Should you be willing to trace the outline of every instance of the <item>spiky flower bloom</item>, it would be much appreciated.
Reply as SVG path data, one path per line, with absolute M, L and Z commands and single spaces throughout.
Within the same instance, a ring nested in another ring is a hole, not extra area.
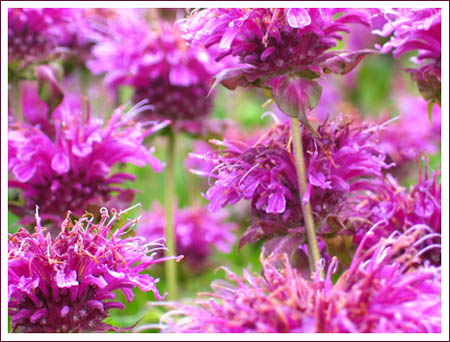
M 9 63 L 16 61 L 23 63 L 27 63 L 35 61 L 40 61 L 50 57 L 59 51 L 57 49 L 60 45 L 61 34 L 64 30 L 66 25 L 77 18 L 79 9 L 59 8 L 8 8 L 8 57 Z
M 174 224 L 175 228 L 177 252 L 183 255 L 192 270 L 199 271 L 208 263 L 208 258 L 214 253 L 216 249 L 223 253 L 229 253 L 235 240 L 235 236 L 232 232 L 238 227 L 234 224 L 225 222 L 226 217 L 226 213 L 222 211 L 213 215 L 204 207 L 190 207 L 176 210 Z M 166 221 L 164 209 L 155 202 L 151 211 L 145 212 L 137 229 L 137 234 L 144 237 L 149 241 L 155 240 L 164 236 L 164 230 L 166 226 Z
M 31 234 L 23 228 L 16 233 L 10 235 L 8 242 L 8 305 L 14 331 L 25 332 L 98 332 L 116 329 L 103 321 L 108 315 L 110 309 L 124 309 L 124 304 L 115 300 L 115 290 L 122 290 L 128 303 L 134 299 L 133 289 L 137 287 L 142 291 L 152 291 L 159 301 L 166 295 L 160 295 L 156 286 L 159 279 L 155 279 L 148 274 L 140 274 L 151 265 L 176 257 L 157 258 L 155 251 L 164 248 L 161 240 L 148 243 L 141 237 L 124 237 L 138 219 L 130 219 L 114 232 L 112 228 L 124 212 L 114 212 L 111 218 L 106 209 L 102 207 L 100 223 L 95 223 L 92 215 L 86 214 L 73 223 L 68 214 L 62 225 L 59 233 L 53 240 L 42 224 L 37 211 L 35 232 Z
M 222 71 L 215 78 L 215 84 L 221 83 L 229 89 L 234 89 L 238 86 L 246 87 L 251 86 L 261 87 L 267 90 L 267 94 L 275 100 L 283 112 L 290 116 L 298 118 L 311 130 L 306 113 L 316 106 L 321 94 L 321 88 L 316 79 L 330 72 L 344 74 L 352 70 L 370 50 L 362 50 L 351 52 L 332 50 L 342 38 L 341 32 L 350 32 L 348 25 L 356 23 L 368 26 L 371 18 L 370 10 L 355 9 L 281 8 L 216 8 L 213 9 L 194 10 L 189 18 L 181 22 L 185 37 L 193 45 L 202 45 L 219 49 L 219 54 L 215 60 L 228 56 L 237 57 L 242 64 Z
M 214 152 L 214 146 L 203 140 L 197 140 L 193 142 L 192 148 L 192 152 L 189 153 L 184 163 L 185 167 L 194 174 L 203 175 L 209 175 L 214 168 L 213 162 L 204 156 Z M 222 121 L 216 124 L 216 128 L 221 126 L 218 124 L 221 123 L 223 128 L 215 133 L 227 141 L 240 141 L 246 144 L 251 145 L 256 142 L 262 134 L 262 129 L 257 129 L 250 131 L 243 130 L 237 122 L 230 120 L 220 120 Z
M 417 83 L 420 91 L 425 99 L 435 101 L 440 104 L 441 92 L 441 8 L 404 8 L 385 10 L 384 15 L 386 22 L 380 30 L 376 30 L 373 32 L 386 37 L 392 35 L 391 39 L 380 48 L 382 53 L 389 53 L 392 49 L 395 59 L 410 51 L 418 51 L 417 56 L 410 59 L 417 64 L 421 64 L 420 69 L 408 69 L 412 77 Z
M 206 198 L 210 201 L 209 208 L 213 212 L 225 206 L 234 204 L 243 199 L 250 200 L 252 209 L 252 224 L 240 241 L 240 245 L 277 234 L 303 232 L 303 220 L 299 198 L 294 156 L 292 154 L 292 142 L 289 121 L 275 126 L 253 146 L 234 141 L 214 142 L 225 149 L 205 156 L 205 160 L 210 160 L 215 166 L 209 177 L 217 180 L 206 193 Z M 347 201 L 354 192 L 371 189 L 374 179 L 381 178 L 383 169 L 389 167 L 384 163 L 385 156 L 377 145 L 377 126 L 358 122 L 341 117 L 322 123 L 317 129 L 322 138 L 318 138 L 309 131 L 303 130 L 302 136 L 305 153 L 306 176 L 308 180 L 307 190 L 303 197 L 303 201 L 311 203 L 318 234 L 327 234 L 341 228 L 338 217 L 346 209 Z
M 194 44 L 203 44 L 207 47 L 217 45 L 221 54 L 217 58 L 219 59 L 229 55 L 239 57 L 241 63 L 245 65 L 239 76 L 243 84 L 264 83 L 265 79 L 289 73 L 316 72 L 321 73 L 324 62 L 339 55 L 339 51 L 333 52 L 327 50 L 336 46 L 338 40 L 342 39 L 341 32 L 349 32 L 349 23 L 356 23 L 369 26 L 370 14 L 362 10 L 351 9 L 283 8 L 214 8 L 193 11 L 190 17 L 181 24 L 187 40 Z M 233 75 L 234 82 L 238 76 L 238 70 Z M 336 18 L 339 13 L 341 17 Z
M 95 59 L 88 63 L 88 67 L 95 74 L 106 73 L 106 82 L 113 87 L 124 84 L 133 86 L 135 91 L 134 98 L 136 102 L 146 98 L 154 108 L 145 112 L 145 117 L 153 119 L 170 119 L 176 129 L 182 129 L 192 133 L 199 133 L 202 128 L 202 119 L 208 116 L 212 108 L 213 96 L 208 96 L 211 77 L 220 70 L 220 65 L 214 61 L 209 52 L 203 48 L 197 47 L 188 47 L 177 28 L 166 22 L 158 21 L 155 30 L 150 29 L 148 22 L 131 13 L 125 17 L 121 17 L 108 21 L 108 36 L 94 47 L 93 52 Z
M 380 134 L 380 146 L 394 163 L 399 167 L 406 163 L 417 160 L 418 157 L 425 154 L 434 154 L 438 152 L 441 138 L 441 108 L 435 104 L 431 113 L 432 123 L 427 114 L 427 104 L 425 100 L 420 97 L 412 96 L 407 94 L 403 94 L 397 98 L 399 116 L 393 120 L 396 121 L 387 124 L 387 118 L 382 118 L 380 122 L 385 121 L 384 127 Z
M 38 127 L 22 122 L 10 124 L 8 135 L 8 168 L 14 177 L 9 182 L 10 187 L 22 190 L 23 203 L 10 204 L 9 208 L 16 214 L 23 218 L 22 224 L 30 223 L 27 219 L 34 212 L 36 205 L 40 206 L 42 218 L 54 220 L 57 224 L 61 222 L 61 218 L 69 209 L 76 215 L 82 215 L 89 204 L 102 206 L 106 205 L 118 208 L 126 207 L 133 198 L 134 190 L 124 189 L 120 186 L 125 180 L 134 180 L 134 175 L 120 172 L 111 173 L 111 168 L 120 163 L 131 163 L 138 166 L 151 165 L 156 172 L 162 171 L 163 164 L 152 155 L 154 148 L 147 149 L 142 143 L 145 137 L 169 123 L 165 122 L 160 124 L 150 123 L 135 123 L 132 118 L 148 107 L 138 103 L 127 114 L 122 106 L 116 109 L 106 124 L 100 118 L 91 116 L 90 110 L 84 111 L 79 97 L 74 100 L 68 96 L 63 104 L 53 113 L 50 132 L 44 132 Z M 113 192 L 118 195 L 113 197 Z
M 354 239 L 357 244 L 361 239 L 366 239 L 366 246 L 371 247 L 394 232 L 403 232 L 413 225 L 427 225 L 433 234 L 429 236 L 427 240 L 423 240 L 421 246 L 428 246 L 428 250 L 424 252 L 424 256 L 434 264 L 440 265 L 441 261 L 440 247 L 441 243 L 441 186 L 438 180 L 439 172 L 435 172 L 430 176 L 426 167 L 424 174 L 420 171 L 418 182 L 408 190 L 400 186 L 394 178 L 389 175 L 375 187 L 376 190 L 360 198 L 360 202 L 355 208 L 355 216 L 360 216 L 365 218 L 354 226 L 355 232 Z M 370 237 L 365 237 L 372 223 L 383 221 L 372 233 Z
M 227 275 L 233 282 L 216 281 L 212 285 L 214 293 L 202 293 L 194 305 L 171 303 L 176 309 L 164 315 L 161 320 L 163 332 L 222 333 L 279 333 L 283 332 L 302 333 L 346 333 L 441 332 L 441 280 L 440 269 L 432 266 L 416 268 L 415 262 L 419 259 L 413 243 L 424 234 L 422 228 L 415 226 L 402 235 L 394 234 L 364 254 L 358 249 L 350 268 L 341 275 L 336 284 L 332 282 L 331 276 L 336 266 L 336 259 L 330 264 L 325 281 L 318 276 L 313 280 L 304 279 L 296 269 L 292 267 L 286 259 L 262 259 L 263 275 L 252 275 L 245 271 L 241 278 L 225 268 Z

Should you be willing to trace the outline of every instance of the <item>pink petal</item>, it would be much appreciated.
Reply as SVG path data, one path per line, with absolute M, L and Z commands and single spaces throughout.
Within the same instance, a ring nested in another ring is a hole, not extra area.
M 55 155 L 52 160 L 51 165 L 52 169 L 57 173 L 60 175 L 68 172 L 70 168 L 70 164 L 69 159 L 65 153 L 60 152 Z

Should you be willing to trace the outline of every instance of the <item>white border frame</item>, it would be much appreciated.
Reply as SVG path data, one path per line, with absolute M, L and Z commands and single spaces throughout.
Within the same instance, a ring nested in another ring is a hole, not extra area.
M 129 1 L 125 2 L 75 1 L 56 2 L 52 1 L 2 1 L 1 6 L 1 146 L 1 270 L 1 341 L 21 341 L 25 340 L 42 341 L 59 341 L 63 339 L 68 341 L 87 340 L 110 341 L 135 340 L 139 341 L 156 340 L 177 340 L 202 341 L 215 340 L 219 341 L 240 339 L 254 341 L 279 340 L 353 341 L 366 340 L 370 341 L 389 340 L 403 341 L 418 340 L 449 340 L 449 267 L 448 263 L 449 257 L 449 153 L 449 29 L 449 5 L 447 1 L 410 1 L 406 2 L 372 1 L 338 1 L 319 1 L 314 3 L 301 1 L 241 1 L 237 2 L 229 1 Z M 7 67 L 7 8 L 16 7 L 55 7 L 78 8 L 147 8 L 184 8 L 207 7 L 270 7 L 271 3 L 281 7 L 300 6 L 309 7 L 313 4 L 322 7 L 345 6 L 356 8 L 414 7 L 421 8 L 442 7 L 442 153 L 442 210 L 442 261 L 442 334 L 436 334 L 150 334 L 137 333 L 127 334 L 100 334 L 96 333 L 82 334 L 36 334 L 8 333 L 7 298 L 7 242 L 8 220 L 7 198 L 8 194 L 7 147 L 8 78 Z

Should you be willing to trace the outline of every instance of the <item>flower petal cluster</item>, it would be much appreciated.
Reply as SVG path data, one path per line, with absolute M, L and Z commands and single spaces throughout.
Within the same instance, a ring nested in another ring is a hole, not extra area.
M 214 146 L 203 140 L 195 140 L 192 145 L 192 152 L 189 153 L 184 163 L 185 167 L 195 174 L 204 176 L 208 176 L 215 166 L 212 161 L 204 157 L 210 153 L 214 153 Z M 249 145 L 251 145 L 257 141 L 263 133 L 263 129 L 253 129 L 250 131 L 242 129 L 237 122 L 230 120 L 221 120 L 215 123 L 216 133 L 211 129 L 209 130 L 225 140 L 230 141 L 239 141 Z M 273 116 L 273 113 L 269 112 L 268 114 Z
M 150 165 L 157 172 L 161 171 L 164 165 L 152 155 L 154 148 L 147 149 L 142 143 L 145 137 L 165 126 L 168 122 L 146 124 L 133 122 L 133 117 L 149 106 L 138 104 L 127 113 L 123 107 L 117 108 L 105 124 L 103 119 L 92 116 L 89 110 L 83 110 L 83 103 L 79 97 L 66 96 L 64 103 L 55 111 L 48 125 L 51 129 L 42 132 L 40 127 L 21 122 L 11 123 L 8 133 L 8 168 L 14 177 L 9 182 L 9 187 L 21 190 L 24 203 L 10 204 L 10 209 L 17 215 L 25 220 L 34 212 L 36 205 L 40 206 L 42 218 L 53 220 L 58 224 L 69 209 L 76 215 L 82 215 L 89 204 L 104 205 L 120 208 L 126 207 L 133 198 L 134 190 L 124 189 L 119 185 L 128 180 L 134 180 L 134 175 L 121 172 L 111 173 L 112 168 L 119 163 L 131 163 L 138 166 Z M 118 195 L 113 197 L 113 192 Z M 23 224 L 31 223 L 22 221 Z
M 124 303 L 115 300 L 115 290 L 121 290 L 130 303 L 134 299 L 133 289 L 137 287 L 142 291 L 152 291 L 159 301 L 166 295 L 160 295 L 156 286 L 158 280 L 149 275 L 140 273 L 150 266 L 176 257 L 158 258 L 153 251 L 163 248 L 162 240 L 148 243 L 141 237 L 128 237 L 124 235 L 136 224 L 137 220 L 131 219 L 114 232 L 113 227 L 122 214 L 114 212 L 112 218 L 106 209 L 102 207 L 100 223 L 96 223 L 90 213 L 73 222 L 68 215 L 62 224 L 59 234 L 53 239 L 42 225 L 37 211 L 35 232 L 31 233 L 22 228 L 16 233 L 10 235 L 8 242 L 8 306 L 14 332 L 102 332 L 116 328 L 103 322 L 111 309 L 124 309 Z
M 434 105 L 431 115 L 431 123 L 427 114 L 428 108 L 426 101 L 422 98 L 406 94 L 402 94 L 397 100 L 399 113 L 399 117 L 395 118 L 394 122 L 388 124 L 387 118 L 381 118 L 380 122 L 385 121 L 384 125 L 380 123 L 384 127 L 380 132 L 380 146 L 394 163 L 398 167 L 406 163 L 417 160 L 418 157 L 425 154 L 434 154 L 438 152 L 441 139 L 441 109 L 438 105 Z
M 419 178 L 417 183 L 408 190 L 398 184 L 393 176 L 387 175 L 386 179 L 375 187 L 377 191 L 372 191 L 367 195 L 360 198 L 360 202 L 355 209 L 356 216 L 361 215 L 365 220 L 361 223 L 354 226 L 355 231 L 354 240 L 357 243 L 366 238 L 366 246 L 369 247 L 376 244 L 383 238 L 387 237 L 394 232 L 403 232 L 413 225 L 426 225 L 433 234 L 426 240 L 422 241 L 421 246 L 428 246 L 429 250 L 423 255 L 434 264 L 440 265 L 441 261 L 440 247 L 441 243 L 441 185 L 438 180 L 439 172 L 435 171 L 430 175 L 426 168 L 424 173 L 419 173 Z M 366 236 L 371 226 L 374 222 L 381 222 L 368 239 Z
M 235 236 L 232 232 L 237 229 L 237 224 L 225 222 L 227 214 L 223 211 L 212 214 L 204 207 L 189 207 L 187 208 L 179 209 L 175 211 L 175 221 L 174 221 L 176 240 L 177 253 L 182 254 L 192 270 L 196 271 L 200 271 L 208 261 L 208 257 L 212 255 L 216 249 L 223 253 L 229 253 L 235 240 Z M 164 236 L 164 232 L 166 225 L 166 221 L 164 209 L 155 202 L 151 211 L 145 212 L 137 228 L 137 234 L 144 237 L 149 241 L 153 241 Z
M 56 48 L 60 46 L 61 33 L 65 31 L 68 24 L 79 16 L 79 9 L 61 8 L 8 8 L 8 54 L 9 64 L 13 61 L 30 62 L 44 60 L 57 52 Z
M 135 91 L 134 96 L 135 103 L 146 98 L 154 108 L 145 112 L 145 117 L 153 119 L 170 119 L 176 129 L 184 129 L 191 133 L 198 133 L 202 129 L 201 119 L 205 118 L 212 110 L 213 96 L 208 96 L 212 76 L 220 70 L 220 64 L 215 62 L 212 56 L 206 49 L 199 47 L 188 47 L 181 37 L 178 28 L 166 22 L 156 21 L 154 31 L 146 21 L 133 12 L 127 12 L 127 16 L 121 16 L 107 21 L 107 36 L 92 49 L 94 59 L 86 64 L 94 74 L 106 73 L 105 82 L 111 86 L 126 85 L 133 86 Z
M 252 146 L 235 141 L 214 142 L 225 149 L 204 156 L 206 160 L 210 160 L 215 166 L 209 177 L 216 180 L 206 193 L 206 198 L 210 201 L 209 208 L 213 212 L 225 206 L 234 204 L 243 199 L 250 200 L 252 209 L 252 225 L 241 239 L 240 245 L 276 234 L 283 234 L 303 231 L 303 221 L 297 183 L 294 157 L 291 152 L 293 147 L 290 132 L 290 125 L 288 121 L 276 125 Z M 387 167 L 384 154 L 377 145 L 377 126 L 362 123 L 340 116 L 330 121 L 326 121 L 318 127 L 320 138 L 303 129 L 302 136 L 305 155 L 306 174 L 308 181 L 307 191 L 303 196 L 303 201 L 311 203 L 318 234 L 328 234 L 342 228 L 336 226 L 337 216 L 346 209 L 347 199 L 351 198 L 352 193 L 372 189 L 375 180 L 382 177 L 382 170 Z
M 405 8 L 401 9 L 393 9 L 385 10 L 384 15 L 385 22 L 381 29 L 373 32 L 385 37 L 392 35 L 391 39 L 381 47 L 379 47 L 382 53 L 388 53 L 392 51 L 395 59 L 410 51 L 418 51 L 417 55 L 410 60 L 417 64 L 421 64 L 420 69 L 407 69 L 411 74 L 413 79 L 418 83 L 419 89 L 426 100 L 432 100 L 440 103 L 441 89 L 441 9 L 437 8 Z
M 394 234 L 384 241 L 381 241 L 369 251 L 362 253 L 363 241 L 357 252 L 349 269 L 342 274 L 335 285 L 332 281 L 331 276 L 337 265 L 335 259 L 329 266 L 325 281 L 317 275 L 313 280 L 304 279 L 298 271 L 290 265 L 286 256 L 282 259 L 269 258 L 262 261 L 262 275 L 252 275 L 244 270 L 242 278 L 227 269 L 224 269 L 232 282 L 218 281 L 212 283 L 213 293 L 202 293 L 193 305 L 175 304 L 174 309 L 162 317 L 161 324 L 164 332 L 221 333 L 272 333 L 293 332 L 346 333 L 441 332 L 441 275 L 440 268 L 432 266 L 416 268 L 417 250 L 410 246 L 424 235 L 424 230 L 418 225 L 401 235 Z
M 350 31 L 349 24 L 359 24 L 369 26 L 371 16 L 370 11 L 355 9 L 281 8 L 214 8 L 214 9 L 193 10 L 190 17 L 180 23 L 186 39 L 194 45 L 202 44 L 207 47 L 213 46 L 218 47 L 219 52 L 218 59 L 231 55 L 237 57 L 243 65 L 226 71 L 216 78 L 226 86 L 233 89 L 238 85 L 245 86 L 264 86 L 267 79 L 291 73 L 295 73 L 302 77 L 314 78 L 326 72 L 334 72 L 345 73 L 352 69 L 367 51 L 360 51 L 354 54 L 342 53 L 342 51 L 329 51 L 343 38 L 341 33 Z

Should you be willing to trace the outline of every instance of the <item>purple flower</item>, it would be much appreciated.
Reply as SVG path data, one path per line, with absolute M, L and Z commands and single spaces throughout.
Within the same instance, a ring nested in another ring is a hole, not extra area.
M 370 12 L 356 9 L 278 8 L 215 8 L 193 11 L 190 17 L 181 23 L 186 39 L 194 44 L 203 44 L 208 47 L 217 45 L 220 53 L 216 60 L 231 55 L 239 58 L 243 66 L 228 70 L 217 78 L 228 88 L 234 89 L 238 85 L 246 86 L 250 85 L 265 86 L 267 79 L 295 72 L 299 77 L 314 78 L 320 75 L 325 71 L 348 72 L 347 68 L 353 68 L 355 64 L 350 67 L 363 52 L 352 55 L 344 54 L 340 51 L 328 51 L 337 45 L 337 41 L 342 39 L 341 32 L 350 32 L 348 24 L 356 23 L 368 26 L 370 19 Z M 340 18 L 336 18 L 337 14 L 341 14 Z
M 337 266 L 336 259 L 330 264 L 325 281 L 318 276 L 313 280 L 302 277 L 298 271 L 289 264 L 287 257 L 262 259 L 262 275 L 252 275 L 244 270 L 242 278 L 226 269 L 225 270 L 232 283 L 217 280 L 211 284 L 214 293 L 202 293 L 193 305 L 171 303 L 175 310 L 169 312 L 161 318 L 162 332 L 217 333 L 274 333 L 289 332 L 350 333 L 441 332 L 441 273 L 438 267 L 417 267 L 416 262 L 419 258 L 413 243 L 424 235 L 424 230 L 416 226 L 403 234 L 393 235 L 364 254 L 359 248 L 350 268 L 341 275 L 334 286 L 331 277 Z
M 148 243 L 141 237 L 123 237 L 136 223 L 137 219 L 131 219 L 115 232 L 111 228 L 123 212 L 114 212 L 111 218 L 106 209 L 102 207 L 100 223 L 95 224 L 93 215 L 86 214 L 73 223 L 68 215 L 63 222 L 59 233 L 53 240 L 41 225 L 41 219 L 36 211 L 36 231 L 31 234 L 22 227 L 17 233 L 10 235 L 8 242 L 8 304 L 13 330 L 21 332 L 100 332 L 117 328 L 103 322 L 110 309 L 124 309 L 124 304 L 115 300 L 115 290 L 121 290 L 129 303 L 134 299 L 133 289 L 137 287 L 142 291 L 152 291 L 159 301 L 166 295 L 161 296 L 156 287 L 158 280 L 142 272 L 150 266 L 176 257 L 156 258 L 153 251 L 164 248 L 161 240 Z
M 63 104 L 54 113 L 48 125 L 51 129 L 43 131 L 38 127 L 21 122 L 11 124 L 8 133 L 8 168 L 13 176 L 9 183 L 10 187 L 22 190 L 23 203 L 10 204 L 9 208 L 16 214 L 23 218 L 23 224 L 31 223 L 27 220 L 37 205 L 41 208 L 42 219 L 50 219 L 59 224 L 63 215 L 69 210 L 76 215 L 82 215 L 89 204 L 122 208 L 130 203 L 133 198 L 134 190 L 124 189 L 119 185 L 128 180 L 134 180 L 134 175 L 120 172 L 111 174 L 111 168 L 119 163 L 131 163 L 139 166 L 150 165 L 158 172 L 162 170 L 163 164 L 152 155 L 154 148 L 148 149 L 141 143 L 145 137 L 168 124 L 166 121 L 160 124 L 134 122 L 132 117 L 149 107 L 138 104 L 126 114 L 123 107 L 116 109 L 106 124 L 101 118 L 92 117 L 89 109 L 83 111 L 83 104 L 80 98 L 67 95 Z M 112 193 L 118 194 L 113 198 Z
M 143 113 L 144 117 L 154 119 L 170 119 L 176 129 L 181 129 L 197 134 L 202 130 L 202 121 L 210 112 L 212 108 L 213 96 L 208 96 L 211 77 L 220 70 L 220 64 L 216 63 L 208 51 L 199 47 L 188 47 L 181 38 L 178 29 L 169 23 L 157 21 L 154 32 L 150 29 L 149 23 L 130 12 L 126 17 L 122 16 L 113 20 L 108 21 L 108 35 L 93 48 L 94 60 L 88 62 L 88 66 L 94 74 L 106 73 L 105 82 L 113 87 L 124 84 L 133 86 L 135 91 L 134 98 L 136 102 L 146 98 L 154 108 Z
M 63 50 L 57 48 L 60 46 L 60 34 L 65 30 L 65 26 L 70 22 L 77 19 L 79 9 L 61 8 L 10 8 L 8 11 L 8 57 L 9 63 L 16 61 L 27 63 L 47 59 Z
M 214 167 L 214 163 L 203 156 L 214 151 L 210 144 L 202 140 L 198 140 L 193 143 L 192 151 L 194 152 L 189 153 L 188 157 L 185 159 L 184 166 L 188 169 L 197 174 L 204 175 L 208 175 Z
M 384 18 L 385 22 L 381 29 L 373 32 L 385 37 L 392 35 L 391 39 L 381 47 L 379 47 L 382 53 L 389 53 L 392 49 L 395 59 L 410 51 L 418 51 L 417 56 L 410 59 L 417 64 L 422 64 L 419 69 L 407 69 L 411 74 L 413 79 L 418 83 L 419 89 L 426 100 L 433 100 L 440 104 L 441 84 L 441 9 L 437 8 L 405 8 L 401 9 L 393 9 L 384 11 Z
M 213 153 L 214 149 L 211 145 L 202 140 L 197 140 L 193 142 L 192 151 L 185 160 L 184 166 L 193 173 L 199 175 L 208 176 L 215 166 L 213 162 L 206 157 L 209 153 Z M 260 128 L 249 132 L 242 129 L 237 122 L 230 120 L 221 120 L 220 122 L 216 123 L 215 128 L 222 126 L 220 131 L 213 132 L 228 141 L 239 141 L 249 145 L 251 145 L 257 141 L 263 132 Z
M 427 102 L 422 98 L 403 93 L 397 99 L 398 107 L 400 116 L 394 122 L 383 125 L 384 127 L 380 132 L 380 146 L 395 164 L 398 167 L 404 164 L 417 159 L 420 155 L 427 154 L 434 154 L 438 152 L 441 138 L 441 108 L 435 105 L 432 111 L 432 124 L 427 114 Z M 385 117 L 378 121 L 388 121 Z
M 47 132 L 53 130 L 53 126 L 51 122 L 48 117 L 49 111 L 48 105 L 39 97 L 38 88 L 37 82 L 31 81 L 22 81 L 20 86 L 21 90 L 21 104 L 23 117 L 24 121 L 32 125 L 37 126 L 43 131 Z
M 210 174 L 210 178 L 216 180 L 206 193 L 206 197 L 210 202 L 208 207 L 212 211 L 237 203 L 242 199 L 251 200 L 252 224 L 240 241 L 240 245 L 276 234 L 303 232 L 303 220 L 299 198 L 294 157 L 291 153 L 292 145 L 289 121 L 275 126 L 251 146 L 244 143 L 229 141 L 220 142 L 212 141 L 225 149 L 204 156 L 216 166 Z M 376 136 L 377 126 L 349 120 L 341 116 L 331 121 L 326 121 L 317 129 L 322 138 L 318 138 L 309 131 L 303 130 L 302 136 L 305 153 L 306 174 L 308 181 L 307 191 L 303 196 L 303 201 L 311 203 L 314 218 L 317 223 L 318 234 L 327 234 L 342 229 L 338 216 L 346 211 L 347 199 L 352 198 L 352 193 L 372 189 L 374 180 L 382 177 L 382 169 L 389 167 L 384 162 L 385 156 L 377 145 Z
M 209 213 L 205 207 L 190 207 L 188 208 L 178 209 L 175 213 L 175 223 L 176 243 L 177 253 L 182 254 L 192 270 L 199 271 L 206 265 L 210 256 L 214 253 L 214 248 L 223 253 L 229 253 L 235 240 L 235 235 L 231 232 L 237 228 L 234 223 L 225 223 L 226 213 L 222 211 L 213 215 Z M 147 241 L 152 241 L 164 236 L 164 230 L 166 226 L 166 222 L 164 209 L 155 202 L 151 211 L 145 212 L 141 221 L 137 229 L 137 234 L 145 237 Z
M 217 74 L 213 86 L 219 83 L 230 89 L 234 89 L 238 86 L 248 87 L 253 86 L 264 88 L 268 96 L 273 98 L 282 111 L 288 115 L 299 119 L 309 130 L 314 131 L 307 118 L 307 113 L 316 106 L 320 99 L 322 90 L 316 79 L 330 73 L 347 74 L 372 50 L 360 50 L 351 52 L 332 50 L 342 38 L 341 32 L 350 32 L 348 24 L 358 24 L 369 26 L 372 11 L 363 9 L 273 8 L 218 8 L 212 9 L 194 10 L 189 18 L 181 22 L 185 37 L 193 45 L 217 48 L 219 52 L 216 60 L 229 56 L 237 57 L 241 64 L 224 70 Z
M 97 42 L 105 38 L 104 28 L 108 19 L 119 16 L 120 11 L 126 11 L 126 9 L 106 8 L 84 8 L 78 10 L 76 20 L 72 20 L 59 30 L 59 45 L 68 48 L 71 52 L 71 57 L 76 59 L 76 61 L 86 62 L 88 60 L 92 59 L 91 48 Z
M 394 178 L 388 175 L 384 181 L 380 181 L 369 194 L 360 198 L 360 202 L 355 208 L 355 216 L 360 216 L 364 218 L 358 225 L 358 220 L 354 220 L 354 241 L 357 243 L 366 238 L 365 246 L 369 248 L 394 232 L 403 232 L 413 225 L 426 225 L 433 234 L 426 240 L 422 241 L 422 246 L 428 246 L 429 250 L 423 255 L 434 264 L 440 265 L 441 261 L 440 247 L 441 243 L 441 186 L 438 180 L 439 172 L 434 172 L 430 178 L 426 167 L 424 174 L 420 171 L 418 183 L 408 191 L 399 185 Z M 381 222 L 371 233 L 370 237 L 365 237 L 372 223 Z

